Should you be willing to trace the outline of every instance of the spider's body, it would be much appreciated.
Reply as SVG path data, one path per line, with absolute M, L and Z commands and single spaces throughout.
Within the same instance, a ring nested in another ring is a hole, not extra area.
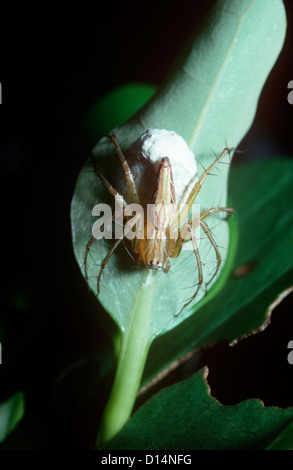
M 206 284 L 210 283 L 218 272 L 221 262 L 220 252 L 207 224 L 204 220 L 211 214 L 220 212 L 233 213 L 233 207 L 215 207 L 203 210 L 200 214 L 193 218 L 189 217 L 190 212 L 203 183 L 214 167 L 230 150 L 226 147 L 210 166 L 198 178 L 194 156 L 183 139 L 174 132 L 155 129 L 150 129 L 133 144 L 129 161 L 133 157 L 138 161 L 151 163 L 155 182 L 152 192 L 146 200 L 147 188 L 152 186 L 149 183 L 145 184 L 143 172 L 138 171 L 135 175 L 124 156 L 114 135 L 109 136 L 119 156 L 126 179 L 131 204 L 140 205 L 142 200 L 151 204 L 148 216 L 137 214 L 130 224 L 130 213 L 125 211 L 127 222 L 125 226 L 124 237 L 132 239 L 132 251 L 138 253 L 138 262 L 143 262 L 146 267 L 155 270 L 162 269 L 166 274 L 170 267 L 170 258 L 178 257 L 185 242 L 191 241 L 197 264 L 198 274 L 198 285 L 193 295 L 185 304 L 179 313 L 194 300 L 203 282 L 203 275 L 196 234 L 196 230 L 200 226 L 213 247 L 217 258 L 217 267 L 212 277 Z M 116 240 L 114 244 L 102 262 L 97 282 L 97 291 L 99 294 L 99 286 L 102 273 L 110 257 L 122 240 L 122 238 Z M 96 167 L 95 172 L 115 199 L 121 201 L 122 197 L 108 182 Z M 87 245 L 84 260 L 85 276 L 87 280 L 87 256 L 95 237 L 94 233 Z M 190 166 L 187 170 L 184 166 L 185 158 L 190 160 Z M 139 226 L 143 228 L 133 236 L 133 229 Z M 163 136 L 168 145 L 162 145 Z
M 163 157 L 159 171 L 157 183 L 157 189 L 152 202 L 150 220 L 145 220 L 144 233 L 144 237 L 138 240 L 137 246 L 133 250 L 139 254 L 139 259 L 142 260 L 147 267 L 157 270 L 162 268 L 166 273 L 169 269 L 170 265 L 169 256 L 172 256 L 170 249 L 170 231 L 171 225 L 176 214 L 176 205 L 173 178 L 172 175 L 172 168 L 168 157 Z

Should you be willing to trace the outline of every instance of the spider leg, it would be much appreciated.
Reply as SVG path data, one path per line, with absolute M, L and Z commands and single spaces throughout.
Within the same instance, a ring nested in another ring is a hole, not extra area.
M 132 199 L 133 202 L 139 203 L 139 198 L 134 179 L 134 176 L 131 170 L 125 157 L 124 156 L 117 139 L 115 135 L 109 135 L 109 137 L 113 144 L 115 148 L 123 168 Z
M 182 227 L 181 231 L 179 228 L 179 237 L 176 239 L 171 239 L 170 241 L 171 243 L 170 244 L 169 257 L 172 258 L 176 258 L 178 257 L 180 253 L 182 248 L 182 244 L 188 240 L 184 240 L 181 235 L 182 230 L 184 230 L 185 226 L 189 224 L 184 224 L 184 228 Z M 190 238 L 191 237 L 187 238 L 190 239 Z
M 87 243 L 86 248 L 86 249 L 84 257 L 83 265 L 84 269 L 85 280 L 88 284 L 87 264 L 87 257 L 90 250 L 91 246 L 93 243 L 95 239 L 95 238 L 93 235 Z
M 109 251 L 106 256 L 103 260 L 101 264 L 101 265 L 97 280 L 97 295 L 99 295 L 100 289 L 100 282 L 103 271 L 110 257 L 116 249 L 121 242 L 122 242 L 123 238 L 116 240 L 114 244 Z
M 209 240 L 213 247 L 215 251 L 217 260 L 217 266 L 215 271 L 213 275 L 210 280 L 206 283 L 206 287 L 210 284 L 217 274 L 219 270 L 221 263 L 222 259 L 217 245 L 210 231 L 208 224 L 202 220 L 201 219 L 200 224 L 201 226 Z
M 102 182 L 109 193 L 113 196 L 120 207 L 120 210 L 123 210 L 123 207 L 126 207 L 127 205 L 123 198 L 114 188 L 107 180 L 98 169 L 96 166 L 96 163 L 93 155 L 91 152 L 91 156 L 93 160 L 94 169 L 95 173 Z M 91 247 L 93 243 L 96 238 L 93 234 L 86 246 L 86 247 L 83 264 L 84 270 L 85 279 L 88 284 L 87 263 L 87 258 Z M 115 214 L 112 217 L 112 221 L 114 220 Z
M 203 275 L 201 261 L 197 244 L 196 238 L 195 231 L 191 225 L 190 223 L 189 225 L 189 229 L 191 233 L 191 239 L 194 253 L 196 258 L 197 263 L 198 275 L 198 279 L 199 277 L 197 288 L 195 292 L 189 300 L 183 306 L 179 312 L 175 316 L 175 317 L 179 316 L 184 309 L 195 299 L 201 286 L 203 282 Z
M 171 240 L 169 256 L 170 258 L 174 258 L 178 257 L 182 249 L 183 244 L 186 242 L 191 240 L 191 229 L 190 227 L 191 225 L 194 232 L 198 224 L 198 218 L 196 218 L 189 222 L 185 222 L 182 227 L 178 229 L 179 233 L 179 237 Z M 195 221 L 197 221 L 197 224 L 195 224 Z
M 124 200 L 122 195 L 117 191 L 114 188 L 107 180 L 98 169 L 96 166 L 96 163 L 93 154 L 91 154 L 92 158 L 93 158 L 94 168 L 95 173 L 102 182 L 106 188 L 109 193 L 114 197 L 117 202 L 121 205 L 121 201 L 122 202 L 124 207 L 128 206 L 127 205 L 127 204 Z
M 182 208 L 178 213 L 178 220 L 182 221 L 186 218 L 191 207 L 204 182 L 211 173 L 213 169 L 220 161 L 224 156 L 231 152 L 231 151 L 227 146 L 214 161 L 202 174 L 196 182 L 189 195 L 185 203 Z
M 183 192 L 180 198 L 179 203 L 178 205 L 182 204 L 185 198 L 188 193 L 189 187 L 193 184 L 195 184 L 198 179 L 198 174 L 196 173 L 192 178 L 186 187 L 185 187 Z
M 87 243 L 84 257 L 83 264 L 84 270 L 85 280 L 88 284 L 87 264 L 87 258 L 91 247 L 96 238 L 97 238 L 95 234 L 94 233 Z M 107 227 L 110 223 L 110 221 L 105 221 L 107 222 L 103 225 Z M 113 214 L 113 216 L 111 217 L 111 221 L 112 223 L 115 218 L 115 214 Z
M 134 202 L 139 203 L 139 199 L 132 172 L 123 154 L 115 135 L 110 135 L 109 137 L 115 148 L 123 168 L 125 175 L 132 199 Z M 95 159 L 93 154 L 91 152 L 91 156 L 93 160 L 94 169 L 95 173 L 102 182 L 108 191 L 115 199 L 118 204 L 120 213 L 127 207 L 127 203 L 124 201 L 123 197 L 107 180 L 97 168 Z M 124 232 L 124 236 L 117 239 L 102 262 L 101 265 L 97 280 L 97 294 L 99 295 L 100 287 L 100 282 L 103 271 L 110 257 L 124 238 L 131 232 L 134 225 L 136 225 L 136 221 L 132 223 L 128 220 L 128 226 Z M 86 283 L 88 282 L 87 265 L 87 257 L 95 238 L 93 234 L 86 246 L 86 249 L 83 263 Z M 115 214 L 114 214 L 111 221 L 113 221 Z
M 165 266 L 163 268 L 163 272 L 166 273 L 169 271 L 171 264 L 169 258 L 167 258 L 166 261 Z
M 201 212 L 200 216 L 200 220 L 202 220 L 209 216 L 209 215 L 221 212 L 227 212 L 227 218 L 234 212 L 234 208 L 230 207 L 217 207 L 213 208 L 207 209 Z
M 218 272 L 222 261 L 220 253 L 217 245 L 212 235 L 207 223 L 202 220 L 212 214 L 215 214 L 221 212 L 225 212 L 228 214 L 228 218 L 235 210 L 231 207 L 215 207 L 202 211 L 199 218 L 195 218 L 189 222 L 194 230 L 200 225 L 208 238 L 215 251 L 217 260 L 217 266 L 215 272 L 210 280 L 206 283 L 206 287 L 214 279 Z M 181 241 L 184 243 L 190 239 L 188 237 Z M 183 224 L 186 225 L 188 224 Z
M 126 225 L 125 228 L 124 233 L 124 237 L 116 240 L 104 259 L 103 258 L 97 280 L 97 295 L 99 295 L 100 289 L 100 282 L 103 271 L 110 257 L 119 245 L 124 239 L 124 238 L 133 239 L 132 234 L 133 234 L 132 230 L 133 228 L 138 222 L 140 214 L 137 214 L 134 218 L 129 220 Z

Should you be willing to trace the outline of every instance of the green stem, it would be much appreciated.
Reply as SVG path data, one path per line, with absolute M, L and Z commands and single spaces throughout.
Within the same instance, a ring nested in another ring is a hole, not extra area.
M 148 283 L 149 279 L 154 273 L 150 270 L 145 274 L 143 289 L 141 289 L 136 299 L 132 317 L 128 327 L 122 334 L 119 358 L 115 378 L 109 399 L 104 411 L 96 443 L 98 446 L 102 443 L 106 442 L 113 438 L 121 429 L 130 417 L 140 383 L 150 344 L 150 319 L 152 300 L 153 283 Z

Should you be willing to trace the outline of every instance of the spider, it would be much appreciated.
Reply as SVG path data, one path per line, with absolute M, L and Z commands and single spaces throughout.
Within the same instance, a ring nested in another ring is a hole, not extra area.
M 204 182 L 213 169 L 231 150 L 226 147 L 208 168 L 198 178 L 195 163 L 193 165 L 194 175 L 190 175 L 190 170 L 186 171 L 187 179 L 182 179 L 179 194 L 177 181 L 183 171 L 182 167 L 168 154 L 168 146 L 164 142 L 168 142 L 171 155 L 175 144 L 179 149 L 180 165 L 185 158 L 195 162 L 194 155 L 188 148 L 183 138 L 172 132 L 161 129 L 149 129 L 132 146 L 136 158 L 148 147 L 149 157 L 148 163 L 153 167 L 154 188 L 147 181 L 148 201 L 151 205 L 150 217 L 146 217 L 141 213 L 131 220 L 129 214 L 125 216 L 127 221 L 124 232 L 124 236 L 116 240 L 101 264 L 97 280 L 97 295 L 100 291 L 100 279 L 110 257 L 124 238 L 130 238 L 132 251 L 138 255 L 138 264 L 142 263 L 148 268 L 154 270 L 162 270 L 165 274 L 169 271 L 171 263 L 169 258 L 177 258 L 186 242 L 191 241 L 196 261 L 198 273 L 198 284 L 192 296 L 182 307 L 177 316 L 195 299 L 204 280 L 196 233 L 196 229 L 200 227 L 213 247 L 217 262 L 216 269 L 206 285 L 212 282 L 219 270 L 221 262 L 220 252 L 209 227 L 205 219 L 212 214 L 224 212 L 229 216 L 235 210 L 231 207 L 213 207 L 202 211 L 198 216 L 188 221 L 188 216 Z M 140 192 L 141 185 L 139 179 L 143 181 L 144 176 L 134 172 L 122 151 L 115 135 L 108 136 L 114 147 L 119 158 L 126 180 L 129 196 L 132 204 L 145 205 L 145 197 Z M 94 171 L 107 190 L 119 204 L 124 211 L 127 205 L 120 193 L 109 183 L 96 166 L 94 161 Z M 96 237 L 94 233 L 86 245 L 84 260 L 84 268 L 85 278 L 88 283 L 87 264 L 87 256 Z M 132 236 L 134 228 L 139 226 L 143 227 L 139 235 Z M 173 170 L 177 170 L 177 176 L 173 180 Z

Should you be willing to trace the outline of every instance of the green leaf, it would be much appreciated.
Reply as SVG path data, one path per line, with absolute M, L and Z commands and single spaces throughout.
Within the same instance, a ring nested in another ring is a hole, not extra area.
M 262 87 L 282 47 L 286 24 L 284 9 L 281 1 L 270 2 L 261 0 L 234 1 L 220 0 L 212 10 L 192 39 L 167 80 L 150 101 L 127 122 L 114 131 L 125 155 L 133 142 L 149 128 L 162 128 L 175 131 L 185 139 L 194 153 L 201 172 L 201 166 L 208 167 L 225 146 L 236 147 L 252 123 Z M 125 252 L 117 249 L 110 258 L 103 273 L 102 285 L 99 300 L 115 321 L 122 332 L 121 351 L 112 393 L 107 408 L 111 413 L 105 413 L 104 422 L 114 426 L 116 432 L 129 414 L 134 401 L 150 343 L 157 337 L 179 325 L 194 313 L 194 308 L 186 309 L 179 317 L 174 317 L 192 294 L 198 281 L 195 259 L 191 250 L 173 260 L 169 274 L 144 268 L 137 270 Z M 82 270 L 86 244 L 91 236 L 91 227 L 94 222 L 91 218 L 92 209 L 98 202 L 109 203 L 111 199 L 100 181 L 95 181 L 91 160 L 88 160 L 80 173 L 72 203 L 71 214 L 74 251 L 78 262 Z M 201 204 L 201 210 L 219 205 L 225 206 L 227 198 L 227 182 L 229 165 L 220 165 L 217 177 L 209 177 L 203 186 L 196 202 Z M 99 168 L 110 182 L 115 184 L 117 158 L 108 138 L 102 138 L 92 152 Z M 92 262 L 88 262 L 89 283 L 93 293 L 97 292 L 96 282 L 99 266 L 108 252 L 111 245 L 102 241 L 93 244 L 91 248 Z M 209 216 L 208 221 L 219 249 L 224 264 L 229 244 L 229 232 L 227 223 L 217 216 Z M 210 281 L 215 265 L 216 257 L 212 255 L 209 241 L 206 237 L 199 246 L 203 269 L 204 282 Z M 205 319 L 202 325 L 200 316 L 199 326 L 202 331 L 210 325 Z M 203 288 L 195 299 L 197 303 L 205 296 Z M 209 293 L 202 304 L 212 298 Z M 111 437 L 112 431 L 104 439 Z
M 236 450 L 265 449 L 268 443 L 277 435 L 293 420 L 293 407 L 284 410 L 273 407 L 265 408 L 259 400 L 252 399 L 244 401 L 234 406 L 223 406 L 209 394 L 209 389 L 205 380 L 206 371 L 201 370 L 196 374 L 184 381 L 169 387 L 160 392 L 136 412 L 120 433 L 102 449 L 113 450 L 141 449 L 146 450 L 154 449 L 171 450 Z

